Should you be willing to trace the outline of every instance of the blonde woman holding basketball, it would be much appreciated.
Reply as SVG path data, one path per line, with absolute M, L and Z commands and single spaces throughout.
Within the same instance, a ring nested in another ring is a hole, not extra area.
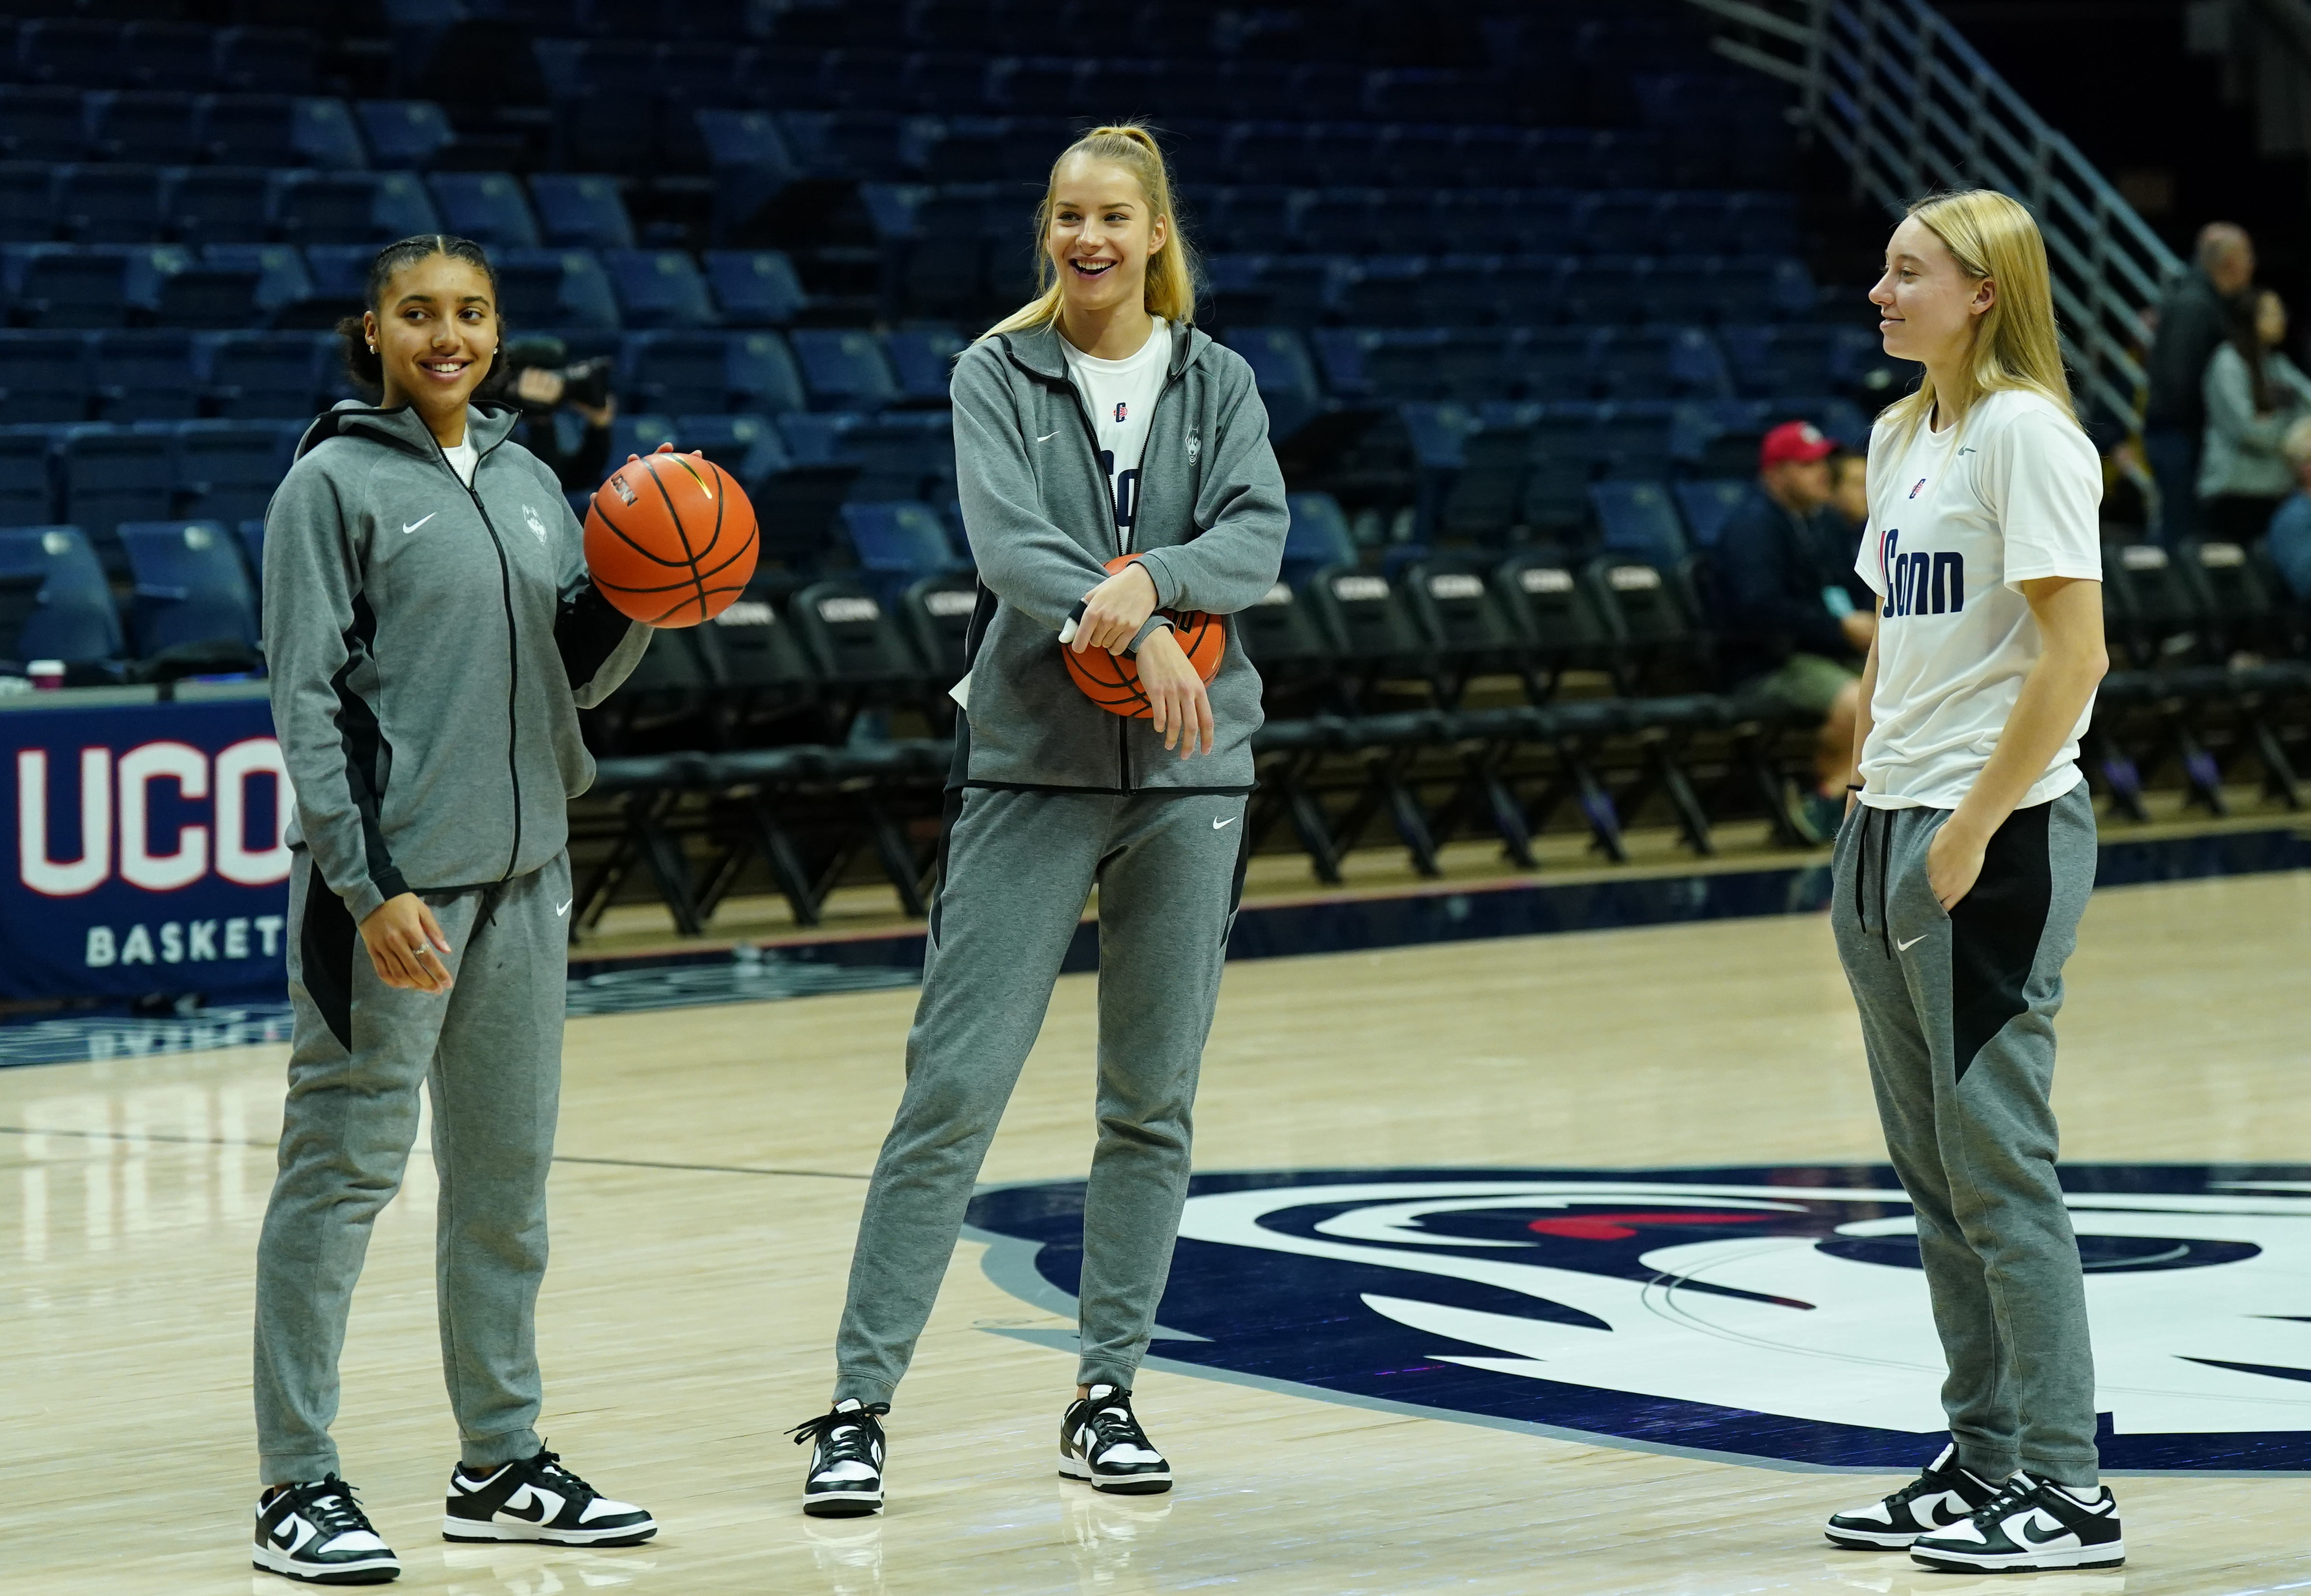
M 1839 954 L 1854 993 L 1888 1148 L 1914 1209 L 1922 1262 L 1949 1371 L 1941 1392 L 1951 1440 L 1918 1479 L 1881 1501 L 1828 1520 L 1827 1538 L 1847 1548 L 1901 1548 L 1938 1570 L 2000 1571 L 2115 1566 L 2125 1556 L 2115 1500 L 2097 1482 L 2095 1382 L 2080 1258 L 2055 1167 L 2058 1132 L 2049 1102 L 2062 973 L 2097 868 L 2095 815 L 2076 760 L 2105 660 L 2098 537 L 2099 460 L 2074 418 L 2060 356 L 2045 246 L 2028 211 L 2004 195 L 1975 190 L 1920 200 L 1894 231 L 1873 300 L 1887 353 L 1923 365 L 1921 387 L 1879 418 L 1869 453 L 1871 516 L 1855 568 L 1880 598 L 1879 627 L 1865 666 L 1855 755 L 1862 778 L 1837 842 L 1832 916 Z
M 1276 581 L 1288 517 L 1262 406 L 1243 361 L 1193 327 L 1193 261 L 1178 225 L 1164 156 L 1142 126 L 1094 128 L 1060 154 L 1037 215 L 1042 292 L 961 356 L 952 385 L 960 500 L 981 581 L 918 1010 L 908 1041 L 905 1091 L 868 1189 L 839 1335 L 833 1408 L 796 1429 L 812 1446 L 804 1511 L 826 1517 L 871 1513 L 882 1506 L 885 1416 L 947 1266 L 984 1153 L 1039 1029 L 1067 948 L 1094 885 L 1101 899 L 1097 1135 L 1085 1197 L 1079 1382 L 1061 1426 L 1060 1471 L 1106 1492 L 1167 1491 L 1171 1468 L 1138 1425 L 1130 1392 L 1168 1272 L 1189 1174 L 1192 1102 L 1239 889 L 1245 799 L 1255 782 L 1249 738 L 1260 723 L 1260 680 L 1233 635 L 1208 688 L 1158 611 L 1240 612 Z M 1134 656 L 1153 719 L 1127 720 L 1094 706 L 1071 681 L 1062 648 Z

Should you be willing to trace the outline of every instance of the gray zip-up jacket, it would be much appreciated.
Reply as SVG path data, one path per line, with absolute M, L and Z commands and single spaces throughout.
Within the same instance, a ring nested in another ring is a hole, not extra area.
M 615 613 L 587 580 L 580 530 L 554 476 L 509 436 L 514 414 L 469 407 L 467 433 L 480 455 L 469 490 L 413 409 L 379 410 L 344 400 L 310 428 L 266 513 L 262 618 L 274 717 L 296 800 L 292 833 L 357 922 L 400 892 L 465 889 L 528 874 L 554 859 L 567 842 L 566 801 L 590 785 L 595 766 L 580 737 L 576 711 L 605 698 L 640 661 L 650 630 Z
M 1112 504 L 1090 413 L 1068 376 L 1056 327 L 989 337 L 961 355 L 951 384 L 959 496 L 981 589 L 971 631 L 966 785 L 1128 792 L 1145 790 L 1246 791 L 1255 784 L 1250 738 L 1261 723 L 1261 681 L 1231 626 L 1222 663 L 1208 688 L 1217 746 L 1183 762 L 1147 721 L 1115 716 L 1090 702 L 1066 671 L 1057 634 L 1081 599 L 1103 580 L 1118 540 Z M 1283 481 L 1269 442 L 1268 417 L 1246 362 L 1191 327 L 1172 328 L 1173 350 L 1143 453 L 1131 547 L 1154 580 L 1161 607 L 1231 615 L 1254 606 L 1277 581 L 1288 519 Z

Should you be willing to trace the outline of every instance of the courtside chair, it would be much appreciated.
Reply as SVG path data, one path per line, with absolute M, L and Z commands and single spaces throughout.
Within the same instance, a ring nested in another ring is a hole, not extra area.
M 1394 585 L 1385 576 L 1351 565 L 1333 565 L 1315 571 L 1298 589 L 1325 633 L 1338 659 L 1348 703 L 1367 705 L 1384 684 L 1418 684 L 1427 696 L 1435 693 L 1435 651 L 1407 609 Z
M 846 740 L 852 722 L 863 710 L 920 705 L 927 700 L 929 675 L 888 608 L 862 584 L 847 579 L 829 579 L 810 584 L 793 595 L 787 612 L 837 708 L 836 741 Z
M 965 652 L 972 620 L 980 599 L 977 576 L 967 571 L 952 571 L 919 579 L 902 590 L 895 606 L 918 655 L 930 669 L 929 685 L 942 695 L 960 679 L 966 670 Z
M 1435 653 L 1436 677 L 1445 709 L 1458 708 L 1471 679 L 1478 676 L 1513 675 L 1524 678 L 1528 663 L 1522 635 L 1503 610 L 1488 581 L 1482 557 L 1444 554 L 1410 563 L 1400 574 L 1399 588 L 1414 618 Z
M 188 420 L 198 414 L 198 387 L 194 374 L 193 333 L 174 328 L 114 329 L 90 335 L 90 381 L 99 419 L 117 423 L 153 420 Z
M 353 109 L 374 165 L 380 168 L 424 170 L 431 167 L 456 141 L 457 134 L 440 106 L 431 101 L 414 100 L 357 100 Z
M 116 606 L 100 565 L 78 528 L 68 526 L 0 528 L 0 574 L 41 578 L 38 606 L 25 622 L 17 643 L 23 659 L 57 658 L 69 665 L 95 664 L 126 658 L 127 649 Z
M 501 171 L 435 172 L 426 181 L 446 229 L 474 240 L 490 248 L 534 249 L 541 244 L 538 228 L 522 186 L 511 174 Z
M 636 240 L 617 178 L 604 174 L 577 173 L 536 173 L 528 179 L 530 195 L 544 240 L 547 245 L 594 249 L 633 248 Z
M 133 627 L 138 658 L 149 661 L 170 651 L 210 644 L 235 645 L 253 657 L 258 625 L 256 600 L 233 536 L 222 523 L 205 520 L 122 524 L 118 533 L 134 581 Z

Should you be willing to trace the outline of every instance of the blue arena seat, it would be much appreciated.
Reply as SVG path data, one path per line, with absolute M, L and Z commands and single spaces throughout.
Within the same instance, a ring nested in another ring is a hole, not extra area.
M 204 167 L 173 170 L 167 199 L 166 223 L 179 239 L 194 245 L 254 242 L 265 240 L 270 231 L 272 183 L 269 172 L 254 168 Z
M 315 85 L 318 41 L 313 34 L 301 29 L 242 26 L 220 29 L 216 36 L 214 57 L 214 80 L 222 89 L 257 93 L 308 94 Z
M 82 96 L 76 89 L 13 84 L 0 85 L 0 157 L 10 161 L 64 161 L 79 160 L 87 153 L 88 136 Z
M 698 450 L 746 487 L 785 466 L 786 453 L 773 423 L 766 417 L 744 413 L 676 416 L 673 424 L 678 449 L 685 451 Z
M 1289 523 L 1283 557 L 1284 579 L 1295 587 L 1320 568 L 1354 565 L 1358 562 L 1358 553 L 1345 516 L 1336 499 L 1327 493 L 1299 493 L 1287 495 Z
M 880 344 L 872 332 L 857 328 L 815 328 L 795 330 L 787 336 L 804 377 L 806 391 L 815 408 L 868 410 L 893 403 L 901 396 Z
M 1753 489 L 1751 483 L 1740 477 L 1679 481 L 1671 489 L 1684 520 L 1689 544 L 1705 551 L 1715 547 L 1721 529 Z
M 1647 480 L 1609 480 L 1591 484 L 1590 493 L 1603 547 L 1617 554 L 1630 554 L 1668 567 L 1687 554 L 1684 529 L 1665 483 Z
M 611 431 L 611 454 L 614 460 L 622 461 L 629 455 L 647 455 L 652 453 L 663 443 L 681 444 L 678 431 L 675 419 L 668 415 L 642 412 L 621 414 L 613 423 Z
M 167 423 L 120 427 L 96 423 L 62 427 L 54 433 L 57 462 L 65 517 L 83 529 L 109 573 L 118 577 L 126 573 L 126 555 L 116 532 L 120 523 L 169 519 L 176 503 L 175 438 Z
M 512 175 L 501 171 L 432 173 L 427 181 L 445 228 L 493 248 L 536 248 L 540 243 L 538 230 L 521 184 Z
M 536 173 L 529 179 L 530 193 L 543 240 L 549 245 L 604 249 L 632 248 L 636 240 L 617 179 L 603 174 Z
M 303 256 L 292 245 L 259 243 L 219 243 L 204 246 L 199 254 L 204 264 L 256 274 L 255 303 L 259 318 L 269 318 L 287 308 L 302 304 L 314 297 L 314 284 Z
M 36 17 L 22 24 L 15 34 L 15 74 L 27 83 L 90 87 L 120 86 L 126 69 L 122 23 L 117 22 L 65 16 Z
M 917 501 L 850 501 L 842 506 L 841 514 L 860 568 L 869 575 L 871 586 L 888 605 L 901 589 L 918 580 L 966 568 L 969 562 L 959 559 L 938 515 L 929 505 Z
M 364 100 L 356 101 L 353 109 L 373 164 L 379 168 L 428 169 L 457 139 L 456 132 L 440 106 L 430 100 Z
M 196 101 L 196 139 L 208 161 L 214 164 L 277 167 L 310 166 L 336 170 L 360 170 L 367 165 L 366 155 L 350 110 L 342 100 L 324 97 L 228 93 L 201 96 Z
M 42 577 L 38 606 L 26 621 L 16 645 L 23 659 L 56 658 L 69 664 L 89 664 L 123 658 L 127 652 L 117 610 L 101 566 L 78 527 L 55 526 L 12 526 L 0 530 L 0 575 Z
M 128 82 L 152 91 L 203 91 L 216 87 L 214 68 L 214 37 L 211 29 L 201 24 L 161 21 L 132 22 L 125 31 L 121 48 Z
M 1282 327 L 1240 327 L 1229 329 L 1225 341 L 1251 368 L 1262 403 L 1267 407 L 1272 433 L 1278 440 L 1290 437 L 1323 408 L 1325 399 L 1305 343 L 1297 330 Z
M 625 324 L 636 327 L 707 327 L 719 323 L 704 279 L 689 253 L 676 249 L 615 249 L 603 252 L 603 260 L 617 294 Z
M 35 243 L 52 240 L 55 234 L 55 187 L 53 168 L 35 161 L 10 161 L 0 164 L 0 242 Z
M 231 532 L 218 521 L 196 519 L 123 523 L 118 530 L 134 583 L 133 627 L 138 657 L 149 659 L 170 649 L 224 641 L 254 650 L 258 636 L 256 597 Z
M 194 516 L 227 523 L 263 515 L 276 487 L 291 462 L 291 453 L 304 418 L 266 420 L 205 419 L 182 423 L 176 431 L 177 486 L 182 506 Z
M 140 328 L 99 332 L 90 336 L 92 384 L 99 419 L 113 423 L 190 419 L 197 414 L 197 388 L 195 381 L 191 332 L 172 329 Z
M 246 327 L 259 318 L 258 292 L 265 275 L 258 266 L 222 261 L 204 262 L 171 245 L 132 253 L 132 260 L 150 259 L 153 274 L 149 290 L 139 291 L 136 279 L 144 274 L 132 272 L 132 299 L 161 326 L 206 329 Z
M 708 331 L 657 331 L 627 334 L 623 341 L 619 389 L 629 404 L 662 415 L 710 414 L 728 408 L 730 391 L 728 340 L 722 333 Z
M 71 332 L 11 331 L 0 332 L 0 423 L 65 423 L 87 420 L 91 392 L 91 370 L 84 334 Z
M 792 325 L 808 305 L 808 299 L 789 257 L 783 251 L 718 249 L 704 252 L 707 276 L 726 324 L 734 327 L 785 327 Z
M 0 527 L 41 526 L 57 520 L 56 490 L 52 473 L 50 429 L 43 424 L 0 424 Z
M 801 375 L 783 337 L 776 332 L 754 331 L 730 336 L 725 348 L 728 388 L 747 410 L 767 414 L 782 414 L 807 407 Z
M 607 275 L 596 255 L 587 249 L 493 249 L 491 256 L 500 275 L 503 311 L 516 327 L 533 328 L 582 329 L 614 334 L 622 325 L 618 305 Z
M 125 325 L 130 302 L 129 260 L 123 253 L 79 249 L 57 243 L 10 246 L 0 251 L 13 301 L 11 318 L 22 325 L 48 328 L 98 328 Z
M 387 229 L 379 225 L 378 186 L 374 178 L 368 174 L 291 170 L 279 173 L 275 179 L 274 217 L 284 239 L 303 245 L 377 244 L 387 241 Z
M 942 326 L 920 326 L 894 328 L 884 334 L 884 346 L 903 399 L 912 404 L 943 404 L 947 401 L 954 362 L 966 346 L 966 340 L 953 327 Z
M 153 163 L 166 166 L 184 161 L 196 148 L 196 105 L 192 95 L 184 92 L 98 92 L 85 97 L 89 153 L 109 161 Z

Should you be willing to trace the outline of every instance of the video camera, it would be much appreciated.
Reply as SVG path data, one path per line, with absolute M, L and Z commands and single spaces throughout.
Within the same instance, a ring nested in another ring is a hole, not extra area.
M 548 414 L 566 404 L 598 409 L 609 402 L 614 362 L 608 356 L 570 362 L 566 345 L 561 339 L 547 336 L 519 336 L 505 343 L 499 370 L 489 383 L 490 397 L 534 414 Z M 560 379 L 559 396 L 547 400 L 522 391 L 526 386 L 535 388 L 540 385 L 522 383 L 523 373 L 535 371 Z

